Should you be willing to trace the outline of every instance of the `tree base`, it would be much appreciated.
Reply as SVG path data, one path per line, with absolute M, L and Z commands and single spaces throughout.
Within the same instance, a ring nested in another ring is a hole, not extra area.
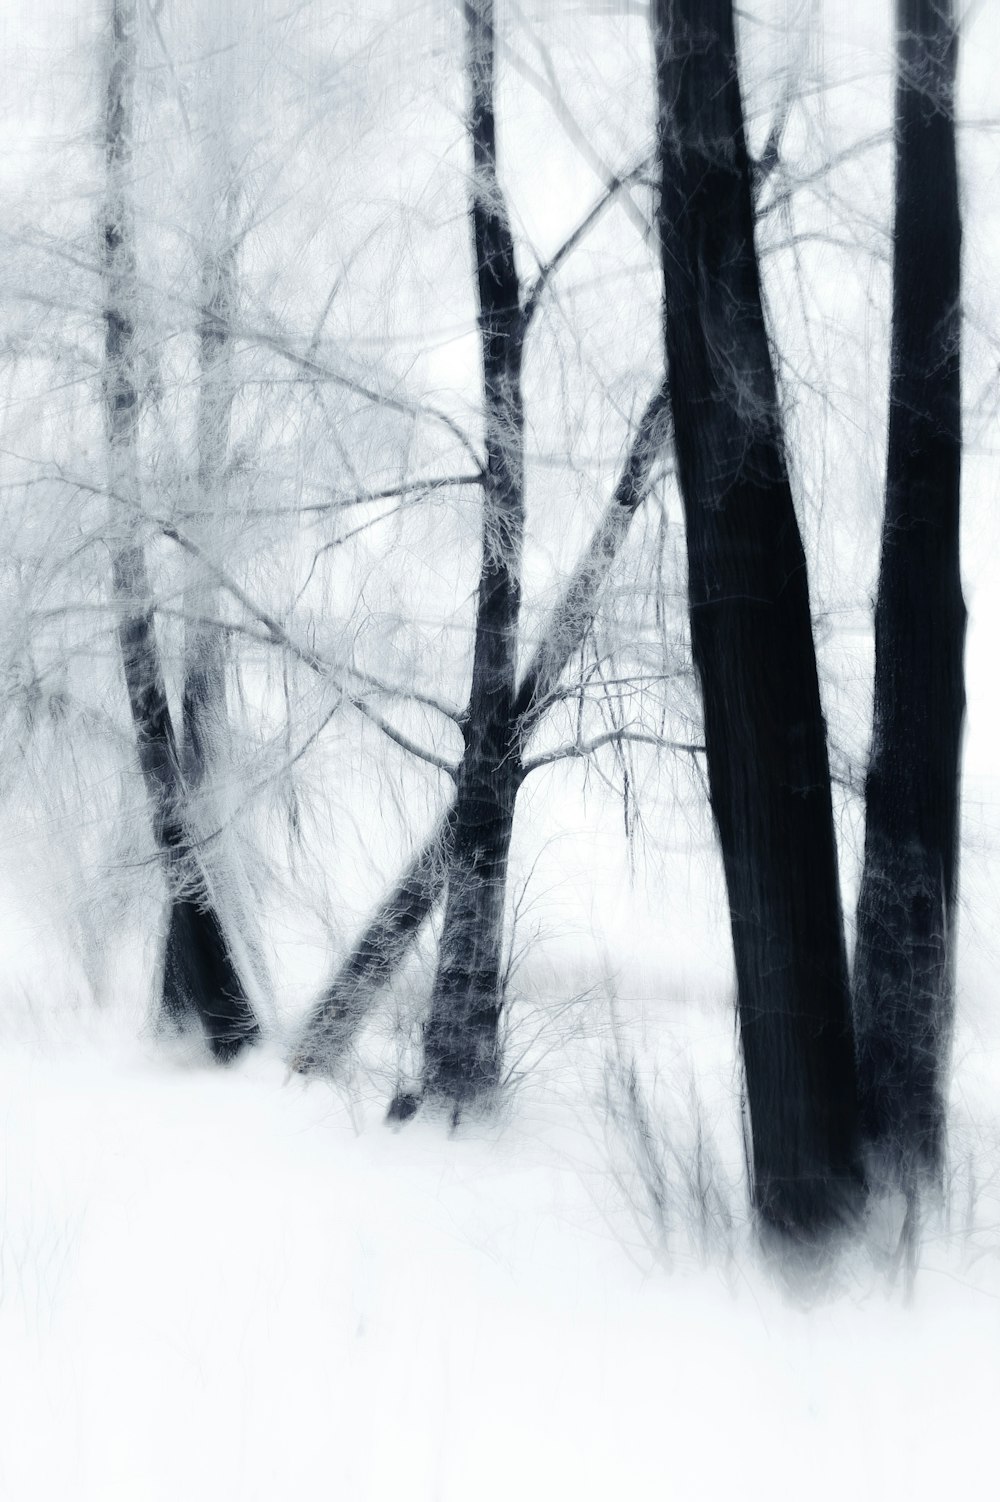
M 229 1063 L 245 1048 L 260 1040 L 261 1029 L 230 955 L 215 910 L 200 906 L 190 898 L 179 896 L 172 901 L 166 947 L 161 1000 L 162 1014 L 179 1026 L 193 1019 L 201 1024 L 214 1059 L 220 1063 Z
M 424 1094 L 429 1098 L 453 1103 L 457 1108 L 484 1103 L 498 1091 L 500 1084 L 501 1057 L 499 1039 L 499 1011 L 495 1005 L 478 1007 L 473 1011 L 454 1005 L 449 1006 L 437 1001 L 425 1034 L 423 1082 Z
M 767 1245 L 816 1249 L 840 1237 L 856 1233 L 862 1226 L 868 1199 L 868 1183 L 860 1165 L 856 1170 L 839 1174 L 824 1174 L 788 1181 L 772 1180 L 765 1185 L 757 1184 L 754 1196 L 754 1208 L 758 1221 L 762 1241 Z

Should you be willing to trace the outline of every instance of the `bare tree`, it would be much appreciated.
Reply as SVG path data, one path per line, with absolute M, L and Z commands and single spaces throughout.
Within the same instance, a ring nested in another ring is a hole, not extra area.
M 225 591 L 213 562 L 233 532 L 235 508 L 229 462 L 233 408 L 238 392 L 234 329 L 239 326 L 239 258 L 247 209 L 232 117 L 241 118 L 239 8 L 230 2 L 199 18 L 203 56 L 196 81 L 196 107 L 184 110 L 189 135 L 196 132 L 193 155 L 193 237 L 199 271 L 198 294 L 195 310 L 198 355 L 194 505 L 185 521 L 185 534 L 196 550 L 185 553 L 182 739 L 185 815 L 231 951 L 258 1018 L 270 1009 L 270 988 L 258 939 L 259 917 L 248 898 L 251 889 L 237 842 L 231 836 L 234 807 L 234 740 L 227 683 L 230 649 L 225 619 Z M 169 58 L 161 31 L 161 51 Z
M 709 783 L 728 889 L 752 1147 L 752 1181 L 756 1207 L 765 1224 L 806 1236 L 851 1214 L 857 1202 L 857 1091 L 826 742 L 813 641 L 806 567 L 785 460 L 782 422 L 763 309 L 755 242 L 751 178 L 738 73 L 732 0 L 655 0 L 652 17 L 658 95 L 661 184 L 659 227 L 665 290 L 665 340 L 671 380 L 675 448 L 686 522 L 692 650 L 702 690 Z
M 885 507 L 875 625 L 874 729 L 866 787 L 866 837 L 854 979 L 864 1128 L 896 1170 L 941 1169 L 944 1127 L 943 1083 L 951 1028 L 957 879 L 960 761 L 965 703 L 963 660 L 966 616 L 958 558 L 961 459 L 960 278 L 961 246 L 954 108 L 958 39 L 952 0 L 897 0 L 896 162 L 889 426 Z
M 105 106 L 106 198 L 103 233 L 105 304 L 104 398 L 108 460 L 108 487 L 112 500 L 112 572 L 118 636 L 139 757 L 168 886 L 170 907 L 162 990 L 163 1011 L 176 1020 L 200 1018 L 216 1057 L 227 1058 L 258 1034 L 257 1021 L 229 951 L 205 873 L 184 818 L 185 791 L 154 621 L 155 605 L 146 566 L 138 447 L 141 413 L 138 357 L 136 248 L 130 192 L 137 19 L 134 0 L 111 0 L 109 61 Z
M 506 870 L 518 790 L 527 772 L 560 756 L 584 754 L 578 745 L 533 762 L 524 761 L 528 742 L 548 708 L 566 665 L 588 632 L 605 581 L 647 490 L 667 433 L 667 391 L 663 382 L 641 415 L 606 513 L 568 580 L 519 682 L 516 676 L 524 490 L 522 366 L 525 342 L 550 280 L 597 220 L 640 171 L 613 176 L 593 207 L 531 282 L 523 284 L 518 274 L 510 215 L 498 177 L 494 87 L 496 48 L 492 3 L 480 0 L 465 6 L 473 180 L 471 219 L 483 372 L 485 447 L 481 560 L 470 700 L 461 722 L 466 747 L 457 773 L 457 797 L 374 915 L 307 1019 L 293 1052 L 294 1066 L 305 1071 L 335 1068 L 369 1011 L 377 991 L 398 969 L 425 920 L 447 887 L 448 898 L 424 1047 L 428 1088 L 459 1099 L 496 1081 L 498 1070 L 497 1032 L 501 1006 Z
M 440 954 L 425 1037 L 425 1075 L 428 1088 L 457 1099 L 495 1084 L 498 1067 L 497 1035 L 501 998 L 506 874 L 521 762 L 515 720 L 516 667 L 524 522 L 524 415 L 521 376 L 523 349 L 522 299 L 509 214 L 498 177 L 494 91 L 495 53 L 492 0 L 468 0 L 465 9 L 470 100 L 469 127 L 473 158 L 471 217 L 483 370 L 486 461 L 483 484 L 481 563 L 470 698 L 462 725 L 465 747 L 458 775 L 456 808 Z

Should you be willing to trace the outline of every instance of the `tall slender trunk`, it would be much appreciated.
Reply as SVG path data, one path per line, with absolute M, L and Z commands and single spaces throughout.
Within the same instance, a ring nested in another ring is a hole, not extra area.
M 293 1066 L 305 1072 L 334 1070 L 368 1015 L 380 989 L 402 964 L 416 935 L 444 892 L 455 829 L 456 805 L 452 803 L 394 886 L 379 905 L 309 1015 L 293 1054 Z M 646 496 L 655 462 L 667 440 L 669 393 L 665 380 L 644 409 L 607 508 L 559 597 L 519 685 L 515 707 L 520 740 L 525 741 L 545 713 L 549 699 L 569 661 L 587 634 L 605 582 L 626 538 L 632 518 Z
M 199 557 L 187 557 L 188 576 L 184 591 L 185 632 L 182 701 L 182 764 L 185 787 L 185 817 L 190 836 L 197 845 L 202 876 L 223 929 L 226 944 L 255 1015 L 262 1018 L 269 1008 L 270 988 L 248 876 L 239 843 L 232 830 L 235 795 L 233 784 L 233 739 L 227 700 L 227 648 L 225 628 L 220 624 L 222 590 Z M 220 547 L 231 527 L 227 470 L 232 408 L 235 394 L 231 326 L 237 292 L 232 193 L 229 189 L 221 225 L 209 231 L 203 256 L 197 422 L 197 489 L 195 514 L 187 523 L 186 530 L 208 557 Z M 170 928 L 166 968 L 170 971 L 178 962 L 172 946 L 184 942 L 185 932 Z M 218 163 L 213 159 L 205 164 L 206 180 L 218 173 Z
M 103 236 L 105 299 L 104 398 L 109 484 L 115 510 L 112 526 L 112 581 L 122 662 L 142 773 L 150 802 L 155 838 L 162 855 L 170 898 L 170 916 L 162 997 L 163 1011 L 179 1019 L 195 1014 L 202 1022 L 216 1057 L 227 1058 L 258 1031 L 256 1022 L 231 959 L 184 821 L 184 787 L 154 623 L 154 607 L 142 540 L 138 449 L 140 406 L 136 356 L 136 274 L 134 223 L 129 189 L 136 48 L 136 12 L 134 0 L 110 0 L 110 55 L 105 106 L 106 201 Z
M 944 1130 L 944 1081 L 952 1021 L 961 749 L 965 704 L 963 661 L 966 615 L 960 578 L 959 531 L 961 453 L 960 290 L 961 228 L 955 141 L 954 92 L 958 45 L 952 0 L 897 0 L 896 169 L 890 395 L 886 495 L 875 625 L 874 730 L 866 789 L 867 822 L 854 980 L 864 1129 L 896 1169 L 941 1168 Z
M 458 777 L 455 825 L 439 959 L 425 1035 L 425 1080 L 429 1089 L 457 1098 L 490 1086 L 497 1078 L 507 864 L 521 770 L 515 713 L 517 636 L 521 594 L 520 578 L 524 520 L 523 411 L 521 381 L 524 322 L 509 216 L 497 174 L 494 92 L 495 54 L 492 0 L 468 0 L 465 9 L 473 166 L 471 215 L 484 380 L 486 463 L 483 490 L 482 550 L 470 701 L 463 724 L 465 746 Z
M 197 476 L 195 512 L 187 523 L 188 534 L 210 555 L 225 536 L 230 503 L 227 470 L 235 389 L 232 326 L 237 304 L 239 173 L 230 112 L 237 107 L 239 30 L 234 0 L 217 0 L 199 20 L 196 35 L 205 53 L 194 117 L 198 144 L 193 189 L 195 232 L 200 258 L 197 413 L 196 418 Z M 226 638 L 219 622 L 222 591 L 217 578 L 197 558 L 189 558 L 184 595 L 185 619 L 183 706 L 183 764 L 188 791 L 195 795 L 214 774 L 227 768 L 231 755 L 226 683 Z
M 197 515 L 188 525 L 189 535 L 210 548 L 226 513 L 226 471 L 234 394 L 229 330 L 235 295 L 235 246 L 227 236 L 227 243 L 205 252 L 202 269 L 201 319 L 198 333 L 199 351 Z M 217 580 L 195 558 L 185 590 L 185 631 L 183 705 L 183 765 L 188 788 L 194 793 L 223 758 L 229 741 L 226 681 L 226 650 L 224 633 L 219 626 L 221 590 Z
M 703 698 L 709 783 L 728 889 L 752 1147 L 752 1181 L 756 1208 L 765 1223 L 794 1234 L 811 1234 L 851 1214 L 857 1202 L 857 1091 L 827 752 L 813 642 L 806 565 L 789 483 L 777 393 L 763 311 L 731 0 L 656 0 L 653 11 L 661 170 L 660 235 L 664 272 L 667 363 L 671 373 L 675 444 L 686 525 L 692 646 Z

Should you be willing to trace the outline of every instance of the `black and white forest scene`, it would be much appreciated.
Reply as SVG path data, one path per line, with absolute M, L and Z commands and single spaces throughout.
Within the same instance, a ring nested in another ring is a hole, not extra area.
M 2 0 L 0 41 L 0 1502 L 598 1502 L 636 1498 L 914 1502 L 992 1495 L 1000 1366 L 1000 3 L 982 0 Z

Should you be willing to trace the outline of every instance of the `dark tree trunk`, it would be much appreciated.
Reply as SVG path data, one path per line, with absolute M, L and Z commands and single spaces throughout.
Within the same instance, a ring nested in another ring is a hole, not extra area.
M 941 1169 L 944 1126 L 944 1081 L 952 1021 L 961 745 L 965 704 L 963 660 L 966 617 L 959 564 L 959 511 L 961 459 L 960 292 L 961 234 L 953 105 L 958 43 L 951 0 L 897 0 L 896 175 L 891 377 L 885 514 L 875 624 L 874 730 L 866 790 L 867 820 L 854 981 L 864 1130 L 895 1170 Z
M 136 282 L 134 232 L 128 181 L 131 160 L 136 18 L 134 0 L 112 0 L 110 50 L 105 119 L 107 194 L 103 239 L 106 304 L 104 394 L 110 490 L 117 513 L 113 533 L 112 579 L 123 667 L 141 769 L 150 802 L 155 838 L 163 857 L 171 903 L 162 998 L 163 1011 L 177 1020 L 198 1016 L 216 1057 L 228 1058 L 257 1033 L 257 1024 L 232 962 L 183 818 L 184 789 L 154 624 L 154 610 L 140 531 L 141 508 L 138 457 L 139 398 L 136 365 Z
M 653 19 L 662 178 L 659 224 L 664 271 L 666 352 L 671 377 L 675 448 L 686 522 L 692 648 L 703 697 L 709 784 L 727 880 L 752 1143 L 752 1180 L 755 1206 L 766 1225 L 807 1236 L 852 1215 L 858 1200 L 856 1073 L 824 723 L 821 710 L 805 561 L 787 473 L 781 418 L 763 310 L 755 243 L 750 173 L 737 68 L 732 0 L 656 0 Z
M 511 227 L 497 172 L 494 96 L 495 53 L 492 0 L 467 0 L 466 18 L 473 169 L 471 214 L 483 366 L 486 452 L 483 494 L 482 553 L 470 699 L 463 725 L 465 747 L 458 777 L 455 824 L 439 959 L 425 1035 L 425 1083 L 428 1089 L 456 1100 L 490 1087 L 497 1080 L 507 863 L 521 770 L 515 713 L 517 636 L 521 593 L 520 575 L 524 524 L 522 362 L 524 323 Z

